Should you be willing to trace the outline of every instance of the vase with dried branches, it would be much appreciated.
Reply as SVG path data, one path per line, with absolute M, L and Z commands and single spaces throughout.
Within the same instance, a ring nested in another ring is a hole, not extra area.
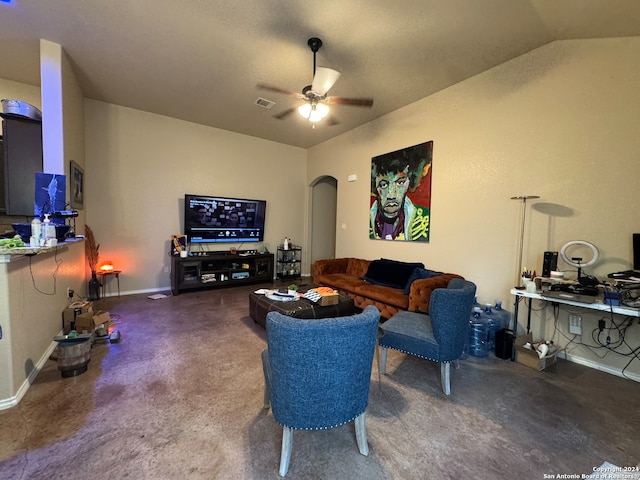
M 88 295 L 88 300 L 98 300 L 100 297 L 100 283 L 97 277 L 97 268 L 99 257 L 99 249 L 100 245 L 96 243 L 94 234 L 91 228 L 85 224 L 85 252 L 91 272 L 91 278 L 89 282 Z

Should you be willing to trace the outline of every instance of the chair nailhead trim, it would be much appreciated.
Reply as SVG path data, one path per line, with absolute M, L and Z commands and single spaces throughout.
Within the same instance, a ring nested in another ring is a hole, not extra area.
M 365 409 L 366 410 L 362 412 L 352 418 L 351 419 L 341 423 L 326 427 L 306 428 L 299 428 L 281 424 L 282 425 L 288 428 L 291 428 L 297 430 L 326 430 L 334 428 L 339 426 L 344 425 L 353 421 L 359 416 L 367 410 Z
M 436 363 L 451 363 L 456 360 L 444 361 L 439 361 L 430 357 L 428 357 L 421 355 L 416 354 L 400 349 L 393 347 L 381 346 L 382 348 L 386 348 L 395 350 L 411 356 L 415 356 L 420 358 L 429 360 Z

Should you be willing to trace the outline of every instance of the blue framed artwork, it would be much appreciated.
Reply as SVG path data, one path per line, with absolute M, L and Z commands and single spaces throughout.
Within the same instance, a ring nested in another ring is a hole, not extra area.
M 56 211 L 60 211 L 65 210 L 66 186 L 66 175 L 42 173 L 36 173 L 35 178 L 35 192 L 34 215 L 42 218 L 46 214 L 51 214 Z M 52 218 L 51 222 L 64 224 L 64 218 Z

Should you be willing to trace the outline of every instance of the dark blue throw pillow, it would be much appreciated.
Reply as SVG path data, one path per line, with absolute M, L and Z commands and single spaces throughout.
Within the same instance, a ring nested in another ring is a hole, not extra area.
M 408 296 L 410 292 L 411 285 L 415 280 L 422 279 L 431 278 L 442 274 L 442 272 L 438 272 L 429 270 L 424 268 L 417 267 L 413 271 L 406 284 L 403 293 Z
M 364 277 L 365 280 L 373 284 L 387 286 L 395 288 L 403 289 L 413 272 L 417 268 L 424 268 L 424 264 L 417 262 L 413 263 L 384 259 L 371 261 Z

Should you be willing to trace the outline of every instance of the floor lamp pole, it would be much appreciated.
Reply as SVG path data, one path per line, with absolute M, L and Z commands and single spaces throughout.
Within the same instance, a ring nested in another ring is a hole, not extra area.
M 519 243 L 519 251 L 516 275 L 516 288 L 521 289 L 522 288 L 522 263 L 524 239 L 526 212 L 526 204 L 527 200 L 541 198 L 538 196 L 516 196 L 511 198 L 511 200 L 515 200 L 522 201 L 521 228 Z M 518 295 L 515 296 L 514 311 L 511 353 L 511 361 L 515 361 L 516 353 L 516 347 L 515 343 L 517 335 L 518 323 L 518 304 L 521 299 Z
M 521 230 L 519 242 L 519 252 L 517 265 L 516 278 L 516 287 L 522 287 L 522 270 L 523 266 L 522 263 L 524 240 L 525 225 L 526 213 L 526 206 L 527 200 L 541 198 L 538 196 L 533 196 L 519 196 L 511 197 L 512 200 L 522 200 L 522 212 L 521 216 L 522 220 L 521 225 Z

